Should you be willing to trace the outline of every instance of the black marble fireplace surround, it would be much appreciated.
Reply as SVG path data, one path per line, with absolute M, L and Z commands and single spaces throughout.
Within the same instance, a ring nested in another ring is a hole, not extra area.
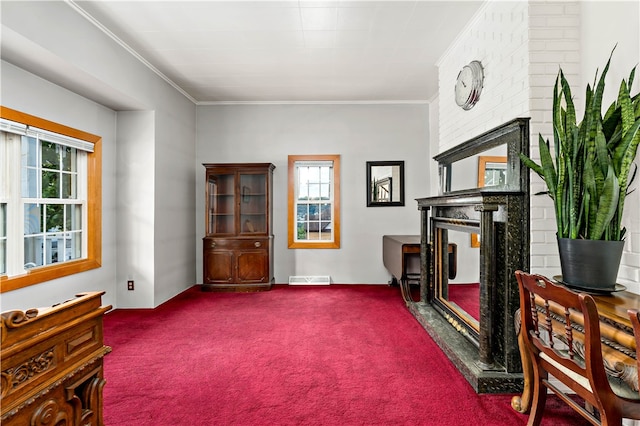
M 529 170 L 521 163 L 518 153 L 529 154 L 529 118 L 517 118 L 434 157 L 438 163 L 440 179 L 440 195 L 417 199 L 418 208 L 421 212 L 421 260 L 420 301 L 407 301 L 409 309 L 478 393 L 519 392 L 522 388 L 522 370 L 514 323 L 514 314 L 519 306 L 518 287 L 514 272 L 519 269 L 529 270 Z M 480 320 L 476 320 L 447 298 L 449 284 L 447 247 L 452 235 L 478 234 L 479 247 L 467 243 L 467 251 L 458 243 L 458 265 L 465 265 L 465 256 L 479 256 L 477 278 L 480 285 Z M 503 176 L 499 183 L 480 187 L 481 179 L 474 166 L 488 159 L 500 159 Z

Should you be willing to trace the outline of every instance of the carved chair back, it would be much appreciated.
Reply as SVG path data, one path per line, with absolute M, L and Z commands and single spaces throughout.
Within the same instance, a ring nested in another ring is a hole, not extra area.
M 616 392 L 617 382 L 611 381 L 605 370 L 600 335 L 600 322 L 595 301 L 589 294 L 575 292 L 563 285 L 555 283 L 543 276 L 516 271 L 516 275 L 520 292 L 520 308 L 522 319 L 522 332 L 526 348 L 530 353 L 534 369 L 534 390 L 529 425 L 538 425 L 542 419 L 548 389 L 554 392 L 566 403 L 591 423 L 597 425 L 620 425 L 623 418 L 640 419 L 640 399 L 631 399 L 619 395 L 623 392 Z M 548 379 L 550 374 L 584 400 L 584 407 L 576 397 L 570 396 Z

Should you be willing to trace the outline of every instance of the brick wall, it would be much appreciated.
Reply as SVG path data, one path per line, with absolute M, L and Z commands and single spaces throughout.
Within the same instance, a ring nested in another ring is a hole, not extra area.
M 439 108 L 440 128 L 439 139 L 441 152 L 514 118 L 528 116 L 528 78 L 529 70 L 527 25 L 528 13 L 526 2 L 490 2 L 482 8 L 468 27 L 464 30 L 439 63 Z M 485 79 L 479 102 L 470 111 L 465 111 L 456 105 L 454 98 L 455 79 L 462 67 L 473 60 L 480 60 L 484 69 Z
M 540 133 L 546 139 L 553 141 L 551 107 L 553 100 L 553 87 L 560 67 L 570 83 L 579 81 L 580 57 L 579 7 L 577 3 L 564 2 L 560 3 L 529 3 L 529 60 L 530 64 L 529 87 L 529 115 L 531 119 L 531 156 L 539 162 L 538 138 Z M 546 195 L 531 195 L 531 270 L 550 276 L 559 273 L 560 269 L 556 238 L 556 223 L 552 200 Z M 535 173 L 531 173 L 531 193 L 535 194 L 546 190 L 546 185 Z M 584 102 L 582 90 L 573 90 L 576 105 Z

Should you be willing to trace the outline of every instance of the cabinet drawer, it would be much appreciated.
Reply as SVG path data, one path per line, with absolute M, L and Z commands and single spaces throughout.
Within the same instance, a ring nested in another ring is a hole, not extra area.
M 267 238 L 244 239 L 240 240 L 236 239 L 218 239 L 208 238 L 203 240 L 203 248 L 206 250 L 240 250 L 255 249 L 267 249 L 269 246 L 269 239 Z

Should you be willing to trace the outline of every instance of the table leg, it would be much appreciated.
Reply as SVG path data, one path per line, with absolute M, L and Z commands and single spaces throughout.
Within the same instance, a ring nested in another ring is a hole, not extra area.
M 400 286 L 402 297 L 405 302 L 405 303 L 414 302 L 413 298 L 411 294 L 411 290 L 409 282 L 409 280 L 405 278 L 400 280 Z
M 518 309 L 514 316 L 514 322 L 518 339 L 518 344 L 520 352 L 522 365 L 524 382 L 522 395 L 513 396 L 511 400 L 511 406 L 516 411 L 524 414 L 528 413 L 531 407 L 533 392 L 533 367 L 531 358 L 529 352 L 525 346 L 524 339 L 521 333 L 521 323 L 520 310 Z

